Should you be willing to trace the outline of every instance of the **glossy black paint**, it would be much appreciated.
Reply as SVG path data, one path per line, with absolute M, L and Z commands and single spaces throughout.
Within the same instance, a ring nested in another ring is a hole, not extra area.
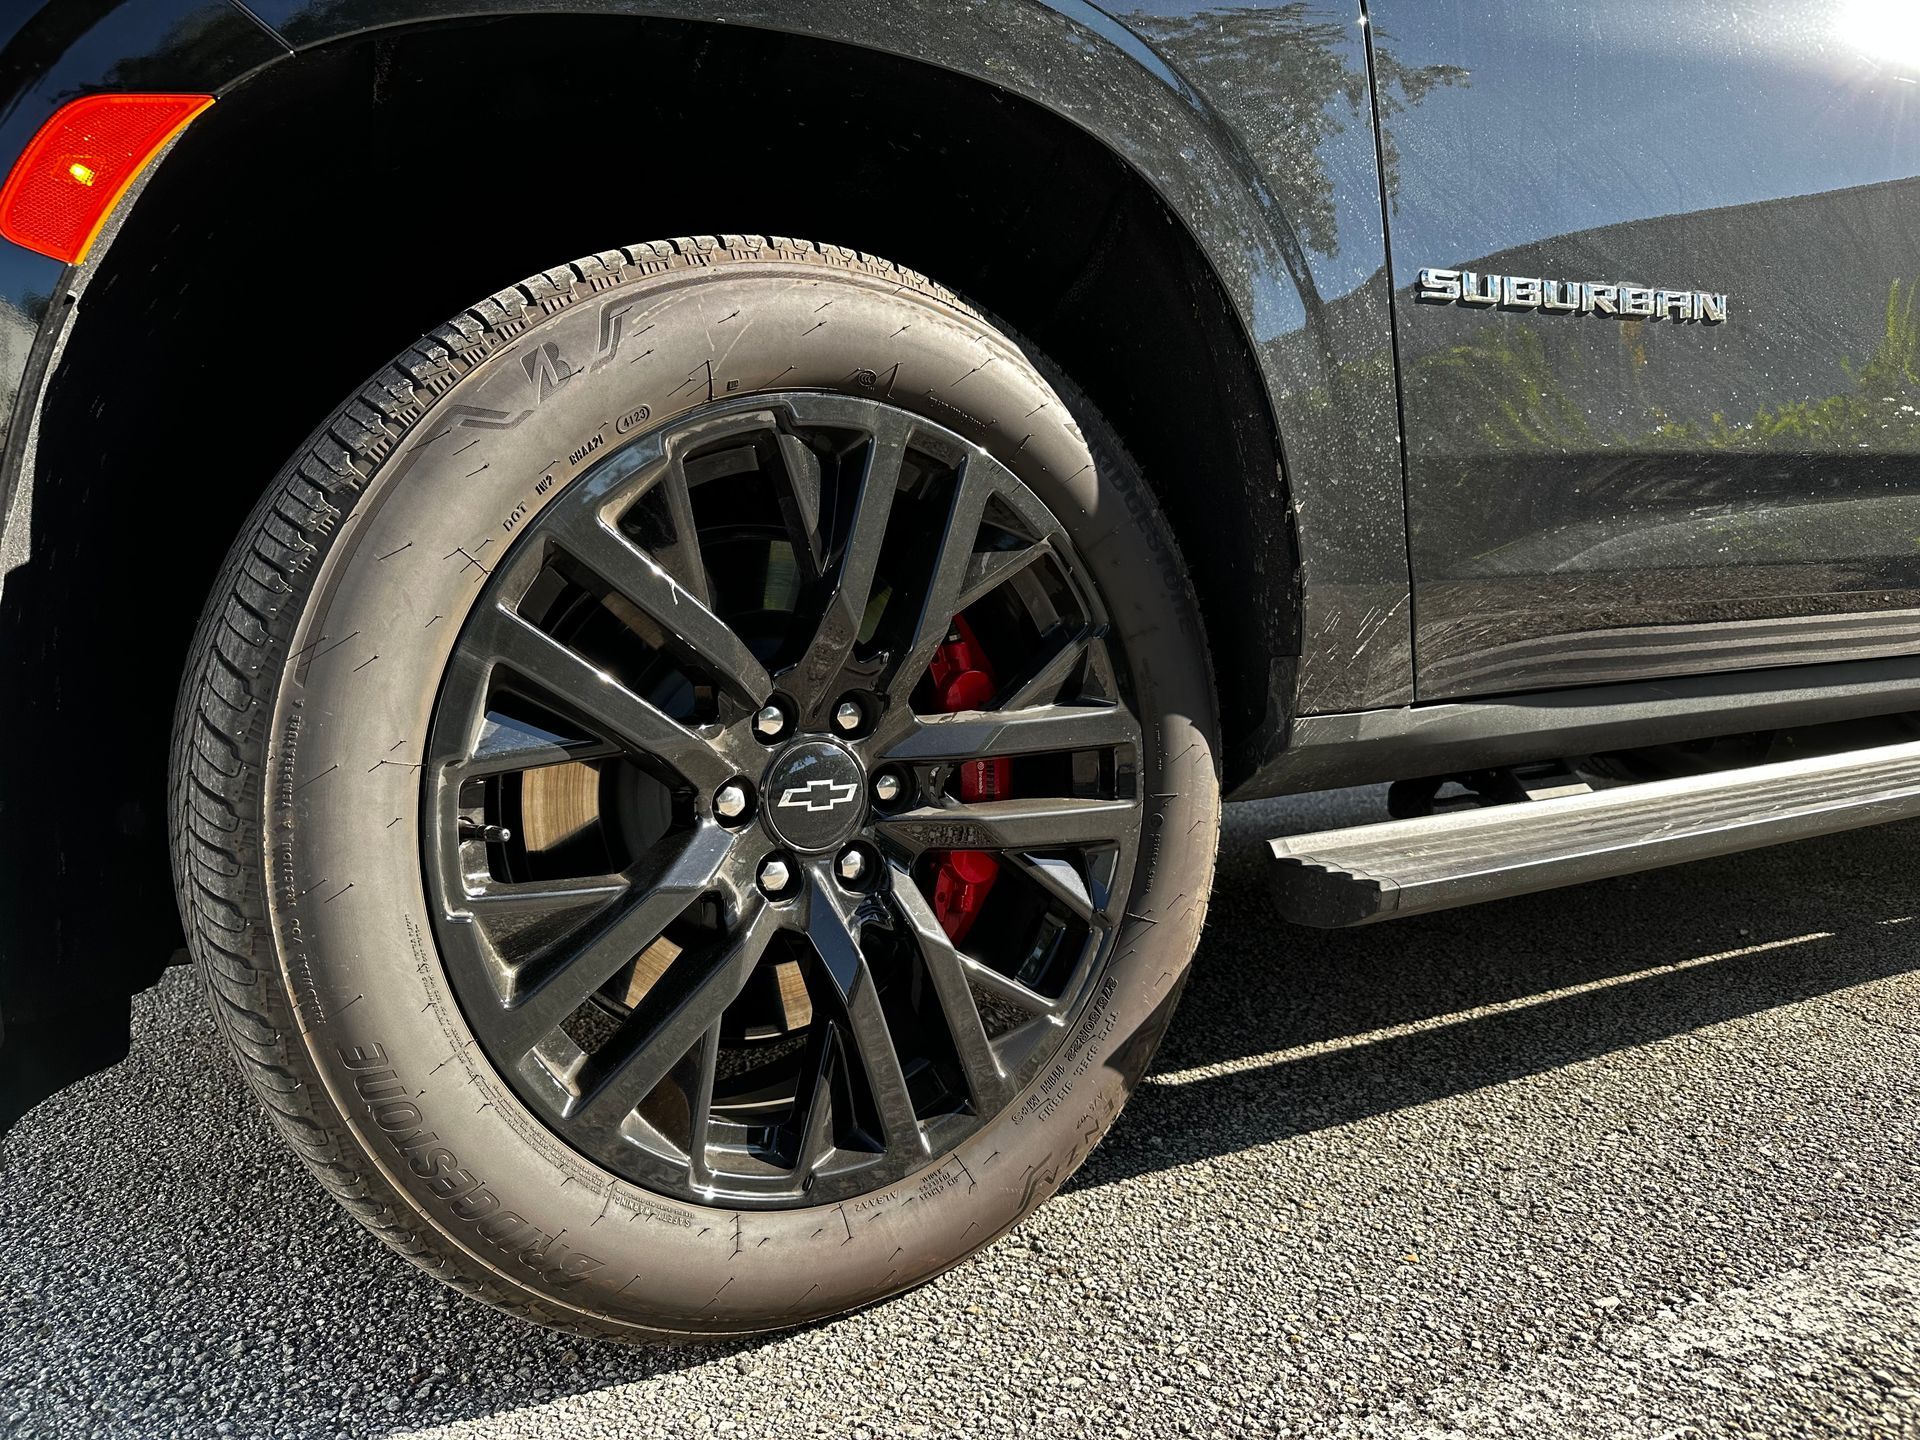
M 229 0 L 69 0 L 54 5 L 16 4 L 0 23 L 0 164 L 9 164 L 58 106 L 88 92 L 117 89 L 214 93 L 288 51 L 260 24 Z M 0 519 L 5 517 L 25 438 L 17 442 L 11 433 L 35 344 L 56 295 L 69 288 L 61 264 L 0 239 L 0 428 L 0 444 L 8 457 L 0 478 Z M 13 551 L 0 542 L 0 574 L 6 569 Z M 74 285 L 84 280 L 84 269 L 72 277 Z M 56 336 L 47 334 L 43 351 Z
M 1678 18 L 1638 0 L 1561 7 L 1551 25 L 1531 6 L 1373 0 L 1370 36 L 1358 0 L 1140 0 L 1102 10 L 1080 0 L 1012 0 L 972 7 L 855 0 L 805 6 L 697 0 L 203 0 L 47 6 L 18 24 L 0 52 L 0 153 L 15 150 L 59 101 L 98 87 L 226 89 L 283 54 L 389 27 L 527 11 L 671 16 L 788 31 L 908 56 L 1026 96 L 1090 131 L 1150 181 L 1192 230 L 1255 341 L 1284 448 L 1286 477 L 1239 476 L 1272 518 L 1266 548 L 1295 569 L 1292 600 L 1269 618 L 1270 714 L 1247 762 L 1282 743 L 1288 717 L 1409 703 L 1417 618 L 1423 698 L 1799 658 L 1836 640 L 1831 626 L 1774 623 L 1840 611 L 1882 612 L 1846 649 L 1863 655 L 1920 644 L 1920 624 L 1883 613 L 1920 606 L 1908 557 L 1887 555 L 1876 537 L 1901 521 L 1914 440 L 1881 427 L 1866 449 L 1830 435 L 1727 438 L 1712 417 L 1777 419 L 1780 405 L 1844 396 L 1849 364 L 1871 358 L 1906 254 L 1912 193 L 1885 185 L 1920 173 L 1920 108 L 1911 79 L 1886 57 L 1827 43 L 1866 0 L 1712 0 Z M 1736 321 L 1717 332 L 1415 306 L 1405 282 L 1425 263 L 1600 278 L 1659 277 L 1734 292 Z M 45 317 L 59 267 L 0 244 L 0 389 L 18 387 L 30 368 L 28 331 Z M 1403 348 L 1410 507 L 1401 500 L 1395 338 Z M 1810 245 L 1848 236 L 1818 286 L 1801 284 Z M 1735 649 L 1690 626 L 1758 621 Z M 1602 637 L 1624 625 L 1641 630 L 1624 655 Z M 1391 218 L 1396 267 L 1388 267 L 1382 210 Z M 1645 63 L 1613 65 L 1624 45 Z
M 1286 476 L 1236 477 L 1259 496 L 1276 565 L 1297 546 L 1295 595 L 1271 616 L 1272 700 L 1264 743 L 1272 743 L 1287 712 L 1403 703 L 1412 697 L 1404 536 L 1392 372 L 1363 362 L 1387 344 L 1387 307 L 1374 140 L 1358 0 L 1297 0 L 1236 6 L 1157 0 L 1103 10 L 1081 0 L 1005 0 L 982 6 L 854 0 L 808 5 L 671 0 L 610 0 L 532 6 L 512 0 L 268 0 L 252 9 L 296 48 L 432 18 L 558 10 L 726 21 L 877 49 L 964 74 L 1037 102 L 1091 133 L 1147 179 L 1188 226 L 1221 279 L 1258 351 L 1284 447 Z M 1328 305 L 1344 298 L 1354 319 L 1338 334 L 1325 320 Z M 1341 657 L 1335 664 L 1294 665 L 1300 655 Z
M 1378 31 L 1409 64 L 1458 67 L 1464 78 L 1388 126 L 1404 158 L 1391 229 L 1406 412 L 1418 694 L 1423 699 L 1920 651 L 1920 311 L 1920 65 L 1903 0 L 1702 0 L 1684 7 L 1628 0 L 1541 5 L 1524 0 L 1370 0 Z M 1426 305 L 1412 298 L 1416 272 L 1429 266 L 1518 275 L 1695 287 L 1732 295 L 1729 323 L 1707 326 Z
M 1274 238 L 1282 273 L 1268 276 L 1265 309 L 1251 316 L 1282 437 L 1300 575 L 1299 625 L 1292 647 L 1275 656 L 1298 656 L 1296 673 L 1278 678 L 1270 725 L 1290 714 L 1404 703 L 1411 698 L 1404 513 L 1401 502 L 1396 403 L 1391 367 L 1366 363 L 1391 344 L 1379 175 L 1364 35 L 1357 4 L 1338 1 L 1227 6 L 1199 0 L 1138 0 L 1118 12 L 1232 132 L 1254 168 L 1262 220 Z M 1181 209 L 1202 240 L 1226 241 L 1203 216 Z M 1334 306 L 1351 320 L 1337 329 L 1328 318 Z
M 81 753 L 98 754 L 91 738 L 115 702 L 113 652 L 128 641 L 99 620 L 126 612 L 103 604 L 100 577 L 68 561 L 80 537 L 34 525 L 30 493 L 38 400 L 89 274 L 0 240 L 0 619 L 0 754 L 12 757 L 0 772 L 0 823 L 9 835 L 0 882 L 0 1130 L 25 1104 L 125 1053 L 128 994 L 149 984 L 166 958 L 164 932 L 131 947 L 119 923 L 123 905 L 139 911 L 147 887 L 131 886 L 123 865 L 131 832 L 148 822 L 137 810 L 83 816 L 65 803 L 70 771 Z M 10 161 L 60 104 L 83 93 L 116 88 L 182 91 L 215 91 L 287 52 L 264 28 L 226 0 L 63 0 L 55 5 L 16 4 L 0 17 L 0 154 Z M 100 654 L 97 678 L 79 687 L 49 686 L 50 657 L 79 644 Z M 95 512 L 110 514 L 119 497 L 90 497 Z

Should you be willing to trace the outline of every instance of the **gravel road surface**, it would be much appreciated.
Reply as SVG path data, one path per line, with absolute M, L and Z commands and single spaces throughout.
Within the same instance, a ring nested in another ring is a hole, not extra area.
M 389 1254 L 335 1210 L 277 1143 L 229 1065 L 185 971 L 139 1000 L 131 1059 L 39 1107 L 6 1140 L 0 1179 L 0 1434 L 24 1436 L 496 1437 L 905 1435 L 1451 1437 L 1493 1440 L 1920 1438 L 1920 825 L 1867 832 L 1351 933 L 1316 934 L 1277 925 L 1254 841 L 1378 803 L 1353 793 L 1317 802 L 1234 807 L 1199 968 L 1153 1075 L 1070 1188 L 986 1255 L 913 1294 L 843 1321 L 747 1346 L 650 1352 L 551 1336 L 458 1299 Z

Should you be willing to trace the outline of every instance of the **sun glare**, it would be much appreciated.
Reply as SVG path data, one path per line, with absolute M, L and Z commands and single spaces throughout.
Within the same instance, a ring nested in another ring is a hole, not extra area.
M 1846 0 L 1838 25 L 1839 36 L 1848 45 L 1873 58 L 1905 69 L 1920 70 L 1920 0 Z

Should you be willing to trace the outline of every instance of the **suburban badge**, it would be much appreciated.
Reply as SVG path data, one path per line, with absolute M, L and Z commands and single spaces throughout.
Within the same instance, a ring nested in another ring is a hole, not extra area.
M 1628 284 L 1557 280 L 1431 268 L 1420 271 L 1417 299 L 1425 303 L 1511 310 L 1532 310 L 1571 315 L 1599 315 L 1693 323 L 1718 324 L 1726 322 L 1729 310 L 1728 295 L 1690 290 L 1654 288 Z

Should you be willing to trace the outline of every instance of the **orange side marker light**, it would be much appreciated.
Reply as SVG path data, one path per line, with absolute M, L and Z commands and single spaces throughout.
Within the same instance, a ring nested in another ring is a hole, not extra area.
M 0 235 L 28 249 L 71 264 L 82 260 L 120 199 L 155 155 L 214 100 L 207 95 L 110 93 L 88 96 L 68 103 L 47 120 L 21 154 L 0 190 Z

